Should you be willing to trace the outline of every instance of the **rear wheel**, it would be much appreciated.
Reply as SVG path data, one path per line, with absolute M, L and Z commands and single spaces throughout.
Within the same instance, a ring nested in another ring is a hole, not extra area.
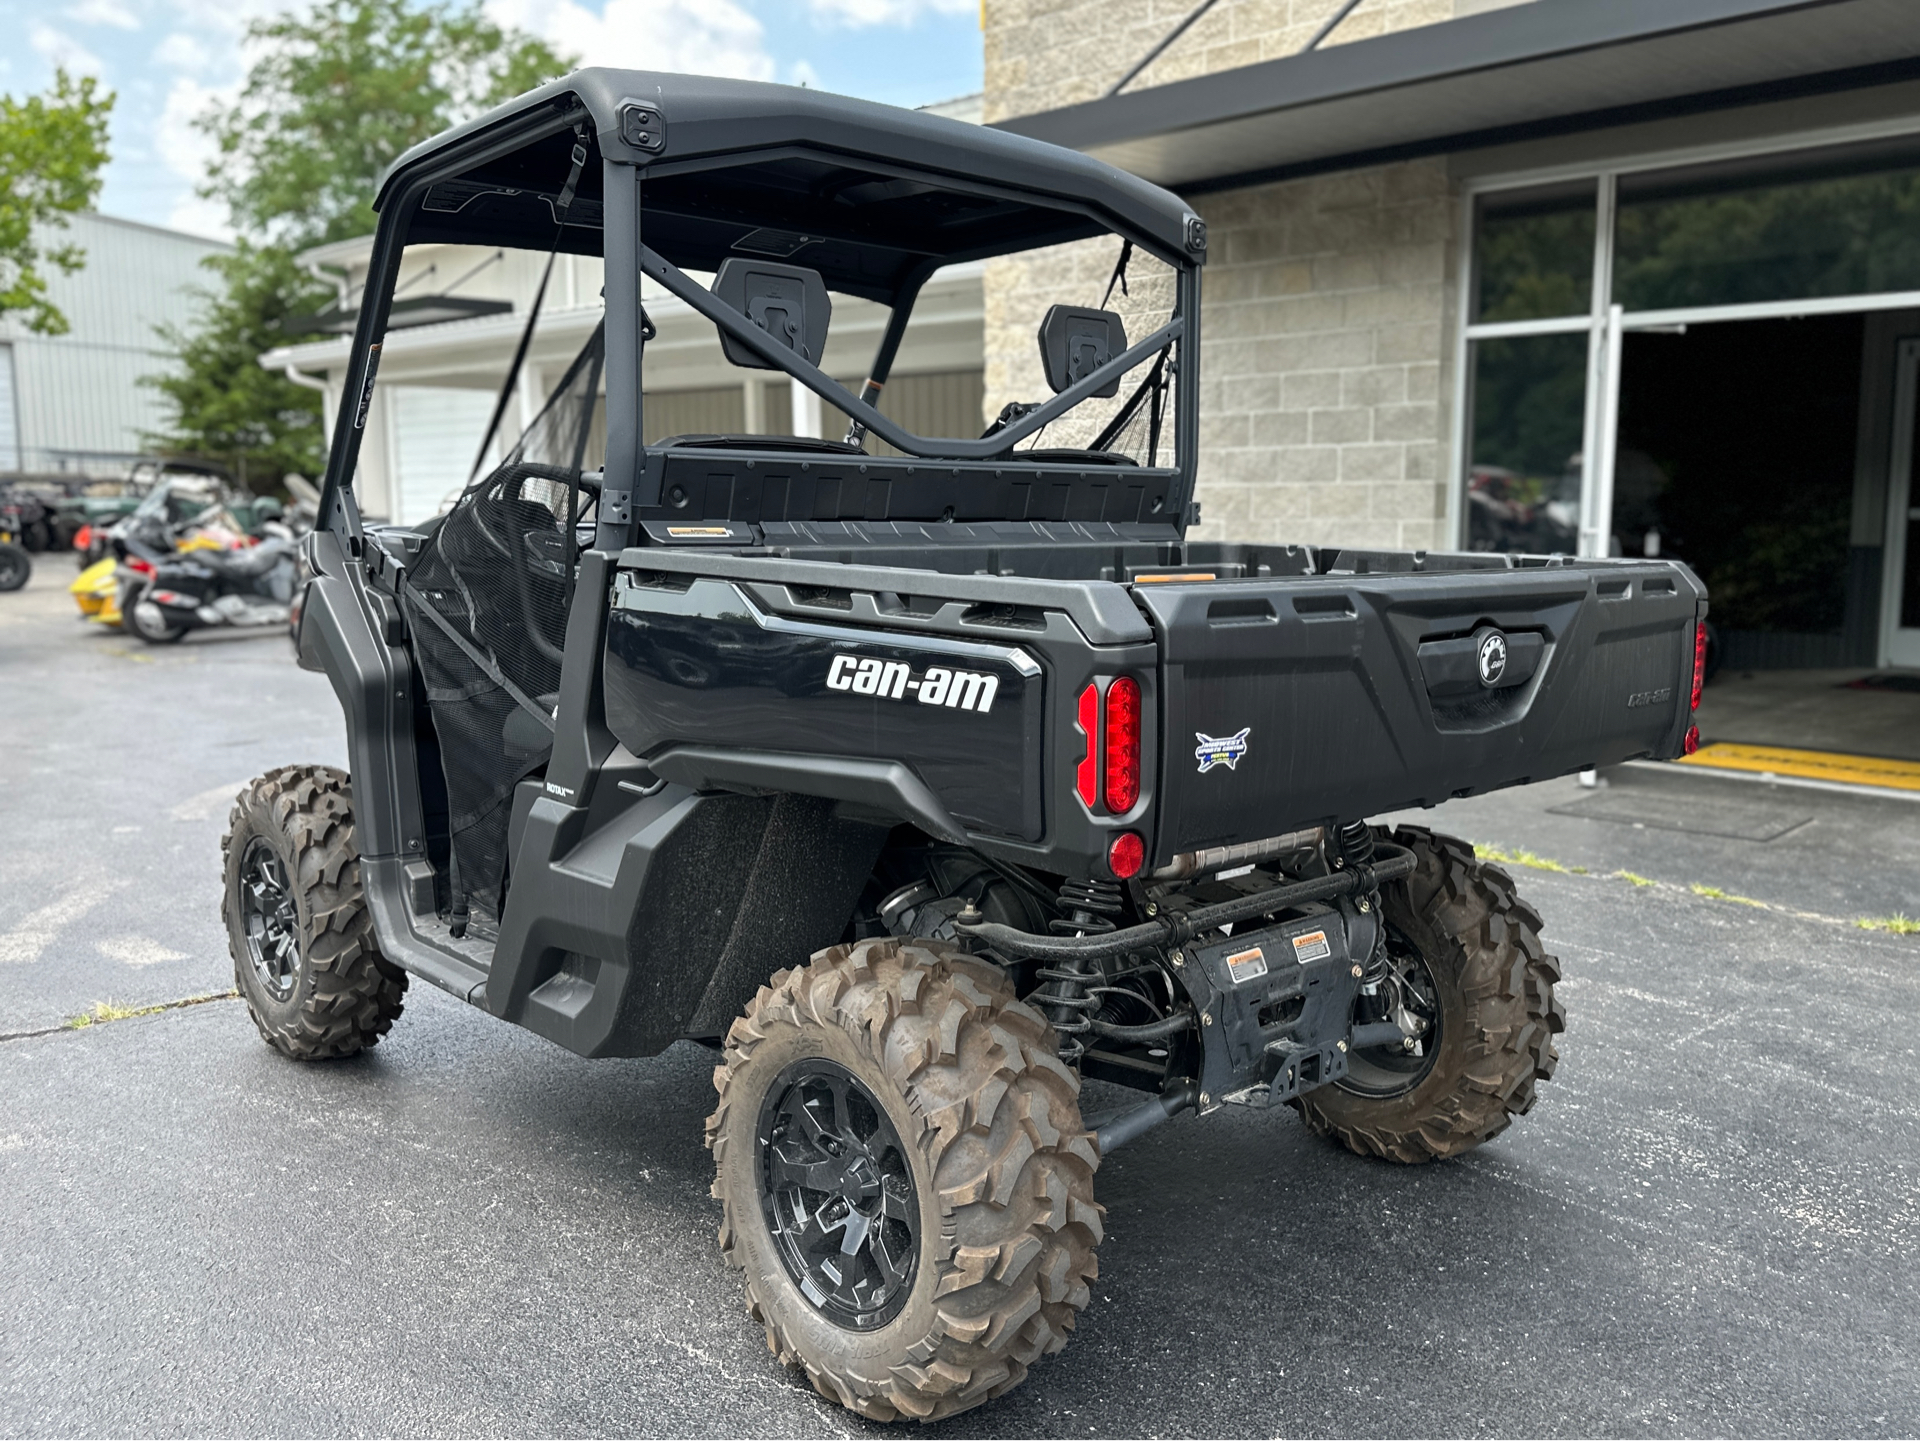
M 24 587 L 30 578 L 32 569 L 31 557 L 24 547 L 9 541 L 0 541 L 0 593 L 16 591 Z
M 361 884 L 347 775 L 329 766 L 279 768 L 250 783 L 237 797 L 223 846 L 226 889 L 223 907 L 238 988 L 264 1040 L 295 1060 L 319 1060 L 350 1056 L 378 1042 L 401 1012 L 408 976 L 379 954 Z
M 720 1104 L 706 1124 L 724 1216 L 719 1240 L 728 1263 L 744 1271 L 749 1308 L 781 1361 L 803 1368 L 819 1393 L 873 1420 L 939 1420 L 1016 1387 L 1035 1358 L 1063 1347 L 1095 1277 L 1102 1214 L 1091 1193 L 1098 1154 L 1080 1119 L 1077 1077 L 1059 1062 L 1051 1030 L 997 969 L 941 943 L 879 939 L 824 950 L 805 967 L 777 974 L 730 1030 L 715 1080 Z
M 148 598 L 143 590 L 122 599 L 120 607 L 124 626 L 144 642 L 155 645 L 177 643 L 186 633 L 187 627 L 169 620 L 163 607 Z
M 1507 873 L 1478 860 L 1468 843 L 1408 826 L 1390 837 L 1417 857 L 1415 873 L 1382 889 L 1392 1009 L 1412 1017 L 1421 1035 L 1413 1047 L 1376 1047 L 1354 1052 L 1346 1079 L 1303 1096 L 1295 1103 L 1310 1130 L 1335 1138 L 1358 1153 L 1411 1164 L 1454 1156 L 1493 1138 L 1533 1105 L 1537 1082 L 1551 1078 L 1559 1058 L 1552 1039 L 1564 1027 L 1564 1011 L 1553 995 L 1559 963 L 1541 947 L 1539 914 L 1519 899 Z

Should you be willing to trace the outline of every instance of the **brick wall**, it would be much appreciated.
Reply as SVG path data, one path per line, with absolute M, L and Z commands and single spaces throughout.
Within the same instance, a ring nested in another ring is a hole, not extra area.
M 1202 431 L 1199 496 L 1205 518 L 1195 537 L 1424 548 L 1442 544 L 1450 406 L 1459 206 L 1441 159 L 1303 179 L 1196 198 L 1209 225 L 1210 255 L 1203 282 Z M 1096 98 L 1191 9 L 1194 0 L 985 0 L 986 118 L 991 120 Z M 1007 400 L 1043 397 L 1033 329 L 1048 303 L 1095 304 L 1118 246 L 1106 240 L 993 262 L 986 273 L 986 415 L 990 419 Z M 1145 87 L 1297 53 L 1336 7 L 1339 0 L 1222 0 L 1133 84 Z M 1526 0 L 1365 0 L 1324 44 L 1346 43 Z M 1167 287 L 1134 285 L 1129 333 L 1143 333 L 1155 307 L 1165 316 Z

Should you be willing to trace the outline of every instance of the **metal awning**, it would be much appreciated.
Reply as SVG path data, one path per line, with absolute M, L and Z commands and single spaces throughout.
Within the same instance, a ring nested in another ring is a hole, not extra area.
M 1517 6 L 1000 122 L 1000 128 L 1077 149 L 1164 186 L 1191 194 L 1308 173 L 1920 77 L 1920 0 L 1534 0 Z

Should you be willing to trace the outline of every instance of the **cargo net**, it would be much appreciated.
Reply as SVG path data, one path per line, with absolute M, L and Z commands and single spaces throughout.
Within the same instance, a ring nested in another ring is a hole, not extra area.
M 573 529 L 590 521 L 599 487 L 581 477 L 592 439 L 605 335 L 597 331 L 504 461 L 464 491 L 422 546 L 405 591 L 407 618 L 437 736 L 448 798 L 451 851 L 450 898 L 456 921 L 472 913 L 498 919 L 507 880 L 507 837 L 514 787 L 549 761 L 577 548 Z

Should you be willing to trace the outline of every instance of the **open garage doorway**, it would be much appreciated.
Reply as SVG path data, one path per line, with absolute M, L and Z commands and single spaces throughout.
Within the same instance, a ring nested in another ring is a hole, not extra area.
M 1920 760 L 1920 674 L 1880 670 L 1887 599 L 1883 573 L 1888 473 L 1900 450 L 1894 439 L 1895 345 L 1881 344 L 1882 318 L 1844 314 L 1720 322 L 1628 331 L 1622 350 L 1612 530 L 1620 552 L 1683 558 L 1706 580 L 1711 598 L 1716 671 L 1700 715 L 1703 740 Z

